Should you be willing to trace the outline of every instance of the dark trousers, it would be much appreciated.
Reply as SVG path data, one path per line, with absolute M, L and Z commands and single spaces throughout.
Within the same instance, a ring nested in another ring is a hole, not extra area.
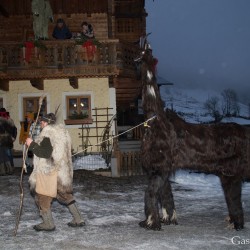
M 13 158 L 12 149 L 10 148 L 6 148 L 6 153 L 10 162 L 11 166 L 14 167 L 14 162 Z
M 50 209 L 53 198 L 51 197 L 39 194 L 36 194 L 35 199 L 37 206 L 38 206 L 40 211 L 46 212 Z M 72 192 L 67 192 L 63 191 L 61 187 L 59 185 L 58 187 L 56 200 L 57 198 L 58 202 L 62 204 L 67 206 L 68 205 L 73 203 L 74 202 L 74 198 Z

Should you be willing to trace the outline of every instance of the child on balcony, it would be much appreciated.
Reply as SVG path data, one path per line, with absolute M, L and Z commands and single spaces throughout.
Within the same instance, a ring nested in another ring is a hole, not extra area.
M 80 34 L 82 36 L 88 38 L 94 38 L 94 31 L 92 25 L 86 22 L 84 22 L 81 24 L 82 30 Z

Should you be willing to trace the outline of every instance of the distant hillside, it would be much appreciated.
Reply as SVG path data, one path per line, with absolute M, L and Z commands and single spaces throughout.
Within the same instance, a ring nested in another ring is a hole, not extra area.
M 195 123 L 200 123 L 209 122 L 213 121 L 213 117 L 207 114 L 207 112 L 204 107 L 204 103 L 210 98 L 215 96 L 222 100 L 221 93 L 216 92 L 212 90 L 190 89 L 186 89 L 178 87 L 174 85 L 172 86 L 161 86 L 160 89 L 161 95 L 166 107 L 174 110 L 188 122 Z M 224 122 L 235 122 L 241 124 L 250 124 L 250 120 L 242 118 L 243 117 L 249 118 L 250 114 L 249 108 L 246 104 L 238 103 L 240 110 L 239 117 L 234 117 L 221 120 Z

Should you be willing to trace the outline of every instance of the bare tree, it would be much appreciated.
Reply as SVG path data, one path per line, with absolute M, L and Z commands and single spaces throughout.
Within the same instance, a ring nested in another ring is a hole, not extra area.
M 208 98 L 206 102 L 204 103 L 204 107 L 207 111 L 209 115 L 211 115 L 214 119 L 215 122 L 220 122 L 222 118 L 222 115 L 220 113 L 219 102 L 219 98 L 215 96 L 213 97 Z
M 221 94 L 223 98 L 223 114 L 226 116 L 237 116 L 239 114 L 240 110 L 240 108 L 238 104 L 238 99 L 237 95 L 235 91 L 231 89 L 224 89 Z

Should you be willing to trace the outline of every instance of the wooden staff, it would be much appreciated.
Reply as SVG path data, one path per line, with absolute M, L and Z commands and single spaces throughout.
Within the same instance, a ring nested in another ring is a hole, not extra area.
M 20 185 L 20 204 L 17 218 L 16 223 L 15 229 L 14 232 L 14 236 L 16 236 L 18 228 L 21 215 L 22 212 L 23 202 L 24 193 L 23 188 L 23 177 L 24 171 L 27 172 L 26 168 L 26 164 L 25 164 L 28 152 L 29 147 L 27 145 L 25 149 L 23 152 L 23 164 L 21 173 L 19 187 Z M 39 107 L 36 119 L 34 123 L 34 125 L 31 132 L 31 137 L 32 137 L 34 130 L 37 124 L 43 101 L 43 100 L 45 96 L 43 94 L 39 99 Z

